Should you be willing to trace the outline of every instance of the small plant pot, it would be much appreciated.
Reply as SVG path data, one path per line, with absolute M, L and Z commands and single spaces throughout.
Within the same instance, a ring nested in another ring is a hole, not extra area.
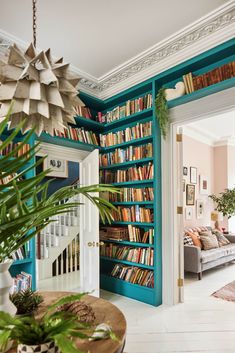
M 47 342 L 49 343 L 45 343 L 38 345 L 34 345 L 18 344 L 17 349 L 17 353 L 59 353 L 59 349 L 58 348 L 55 344 L 55 342 Z

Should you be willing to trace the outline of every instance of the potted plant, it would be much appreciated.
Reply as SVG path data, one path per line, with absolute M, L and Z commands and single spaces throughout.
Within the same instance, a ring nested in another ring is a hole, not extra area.
M 30 288 L 28 289 L 10 294 L 10 299 L 17 309 L 16 315 L 32 315 L 34 312 L 42 302 L 43 300 L 42 296 L 32 291 Z
M 23 317 L 14 317 L 5 312 L 0 312 L 0 349 L 4 350 L 10 340 L 11 340 L 17 343 L 17 353 L 26 353 L 43 352 L 47 351 L 51 353 L 55 353 L 59 350 L 63 353 L 81 353 L 81 351 L 75 347 L 72 338 L 90 339 L 95 339 L 93 334 L 96 330 L 86 323 L 80 322 L 78 317 L 70 312 L 55 310 L 65 304 L 80 300 L 85 293 L 67 296 L 60 299 L 54 304 L 47 308 L 46 313 L 41 317 L 37 319 L 33 316 Z M 104 338 L 109 338 L 116 339 L 115 334 L 110 330 L 106 330 Z M 100 334 L 96 339 L 101 339 Z M 103 331 L 101 327 L 99 331 Z
M 88 198 L 99 210 L 102 221 L 106 221 L 110 222 L 112 219 L 112 210 L 116 208 L 106 200 L 97 196 L 92 196 L 92 193 L 103 192 L 108 192 L 115 193 L 119 190 L 108 185 L 94 185 L 83 187 L 74 188 L 73 186 L 67 186 L 60 189 L 50 196 L 48 194 L 48 188 L 50 181 L 42 182 L 51 170 L 43 171 L 30 178 L 25 179 L 25 173 L 35 169 L 39 165 L 43 162 L 44 157 L 35 163 L 34 158 L 39 148 L 39 144 L 34 145 L 25 153 L 18 153 L 22 149 L 22 145 L 27 144 L 34 132 L 32 129 L 28 134 L 23 137 L 22 143 L 17 145 L 15 149 L 0 159 L 0 262 L 0 310 L 6 311 L 13 314 L 17 311 L 13 304 L 9 299 L 9 290 L 12 284 L 12 280 L 8 270 L 12 262 L 11 255 L 27 242 L 50 223 L 53 216 L 67 212 L 80 204 L 77 202 L 62 202 L 63 200 L 72 198 L 72 196 L 80 194 Z M 14 139 L 20 132 L 25 122 L 21 122 L 0 145 L 0 156 L 5 148 L 14 141 Z M 0 123 L 0 137 L 7 127 L 8 117 Z M 8 176 L 12 176 L 8 181 L 3 186 L 3 181 Z

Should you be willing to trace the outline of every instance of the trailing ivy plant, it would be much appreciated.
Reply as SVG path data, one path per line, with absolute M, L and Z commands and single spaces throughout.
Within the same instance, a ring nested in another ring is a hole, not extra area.
M 169 129 L 170 121 L 169 114 L 169 110 L 167 104 L 165 93 L 166 88 L 162 87 L 163 88 L 160 88 L 157 94 L 155 101 L 155 107 L 157 120 L 158 120 L 161 132 L 162 135 L 165 140 L 166 137 Z
M 217 196 L 213 194 L 209 196 L 213 201 L 217 204 L 216 209 L 218 212 L 222 212 L 223 216 L 228 216 L 226 217 L 230 218 L 233 216 L 235 216 L 235 187 L 232 189 L 225 189 L 225 191 L 221 193 L 220 192 L 220 196 Z

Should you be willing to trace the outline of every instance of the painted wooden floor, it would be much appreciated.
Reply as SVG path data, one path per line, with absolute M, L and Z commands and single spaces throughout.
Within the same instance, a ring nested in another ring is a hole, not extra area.
M 204 273 L 202 281 L 198 281 L 196 277 L 190 275 L 186 277 L 185 290 L 185 303 L 170 307 L 161 306 L 157 308 L 129 299 L 108 292 L 102 291 L 102 297 L 112 302 L 122 310 L 126 317 L 128 326 L 127 337 L 127 341 L 125 349 L 125 353 L 171 353 L 175 352 L 179 353 L 188 353 L 192 352 L 196 353 L 207 352 L 214 353 L 235 352 L 235 303 L 221 300 L 211 297 L 212 293 L 235 279 L 235 264 L 230 264 Z M 53 288 L 52 281 L 49 289 L 59 290 L 58 286 Z M 77 290 L 77 288 L 66 288 L 69 290 Z M 65 281 L 61 281 L 64 283 L 63 290 L 65 289 Z

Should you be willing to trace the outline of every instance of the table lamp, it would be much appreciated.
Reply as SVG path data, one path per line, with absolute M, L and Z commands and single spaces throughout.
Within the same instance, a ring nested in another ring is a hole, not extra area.
M 214 226 L 216 230 L 217 229 L 221 231 L 221 228 L 219 222 L 222 222 L 223 220 L 223 214 L 220 212 L 216 211 L 212 211 L 211 214 L 211 221 L 214 221 L 215 222 Z

